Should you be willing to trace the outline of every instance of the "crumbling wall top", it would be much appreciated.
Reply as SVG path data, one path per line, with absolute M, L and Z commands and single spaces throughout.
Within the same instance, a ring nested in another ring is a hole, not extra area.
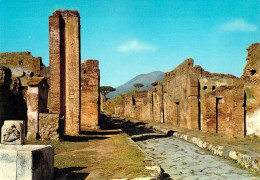
M 247 63 L 243 71 L 243 74 L 241 78 L 247 85 L 259 85 L 260 83 L 260 43 L 254 43 L 247 47 L 248 54 L 246 59 Z
M 193 67 L 194 60 L 191 58 L 189 58 L 185 60 L 175 68 L 171 71 L 170 72 L 170 73 L 180 70 L 178 69 Z
M 40 57 L 33 57 L 29 51 L 24 51 L 26 52 L 10 52 L 0 53 L 0 66 L 4 66 L 9 68 L 12 70 L 12 74 L 16 76 L 20 76 L 24 74 L 23 73 L 29 74 L 34 71 L 35 75 L 40 73 L 40 72 L 44 67 L 44 66 L 42 62 L 42 58 Z
M 99 67 L 99 61 L 98 60 L 88 59 L 82 62 L 82 67 L 87 67 L 89 69 L 98 69 Z
M 61 15 L 62 16 L 69 16 L 74 17 L 72 16 L 76 17 L 79 17 L 80 16 L 78 11 L 74 10 L 57 10 L 49 17 L 56 17 Z

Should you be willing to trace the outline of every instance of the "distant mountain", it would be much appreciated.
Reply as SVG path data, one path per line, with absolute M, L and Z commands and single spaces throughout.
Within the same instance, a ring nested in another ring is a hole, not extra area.
M 116 91 L 112 92 L 107 95 L 108 98 L 112 99 L 116 97 L 116 96 L 120 94 L 129 92 L 133 90 L 134 88 L 134 84 L 140 83 L 144 85 L 140 90 L 147 90 L 152 88 L 152 86 L 151 84 L 155 81 L 162 81 L 164 76 L 164 72 L 159 71 L 155 71 L 147 74 L 141 74 L 135 77 L 129 81 L 122 85 L 116 88 Z

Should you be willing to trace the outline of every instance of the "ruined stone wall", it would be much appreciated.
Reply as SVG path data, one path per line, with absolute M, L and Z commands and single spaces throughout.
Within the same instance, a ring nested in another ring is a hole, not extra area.
M 98 127 L 100 112 L 100 71 L 98 65 L 98 61 L 96 60 L 86 60 L 82 63 L 81 68 L 81 88 L 82 86 L 81 93 L 81 122 L 80 127 L 82 131 L 85 131 L 89 129 L 97 129 Z
M 163 123 L 164 122 L 163 115 L 163 88 L 162 83 L 163 82 L 157 81 L 153 83 L 152 82 L 153 87 L 152 94 L 152 103 L 151 101 L 152 116 L 151 116 L 153 121 L 159 122 Z
M 157 92 L 160 86 L 155 83 L 154 89 L 148 91 L 147 98 L 131 93 L 127 94 L 125 101 L 124 112 L 125 116 L 133 117 L 142 120 L 143 109 L 150 112 L 150 118 L 145 118 L 159 122 L 161 121 L 159 114 L 162 106 L 164 118 L 163 122 L 191 129 L 201 130 L 206 132 L 223 134 L 228 136 L 237 137 L 242 137 L 246 135 L 251 136 L 260 136 L 260 92 L 260 44 L 258 43 L 248 47 L 247 65 L 241 78 L 229 74 L 211 73 L 197 65 L 193 67 L 193 59 L 187 59 L 172 71 L 165 73 L 162 88 Z M 121 106 L 118 106 L 116 111 L 119 113 Z M 160 102 L 160 92 L 162 92 L 162 99 Z
M 25 102 L 27 101 L 27 95 L 28 83 L 31 79 L 31 78 L 36 76 L 40 76 L 44 67 L 41 57 L 33 57 L 30 52 L 26 51 L 27 52 L 14 52 L 0 53 L 0 66 L 8 68 L 10 70 L 10 74 L 11 80 L 10 87 L 17 95 L 17 92 L 21 92 L 21 95 Z
M 199 92 L 199 86 L 197 76 L 189 72 L 189 74 L 187 78 L 187 90 L 186 92 L 187 100 L 186 102 L 188 103 L 187 108 L 187 128 L 192 129 L 196 129 L 196 130 L 200 129 L 200 115 Z
M 244 87 L 246 98 L 246 134 L 250 136 L 257 135 L 255 136 L 260 136 L 260 120 L 259 122 L 260 114 L 260 86 L 259 88 L 260 82 L 260 43 L 254 43 L 247 48 L 248 54 L 247 58 L 246 59 L 247 63 L 243 71 L 243 75 L 241 77 L 245 85 Z
M 238 86 L 234 87 L 221 87 L 214 91 L 205 95 L 205 117 L 203 121 L 204 126 L 203 131 L 212 133 L 216 133 L 223 134 L 228 136 L 237 137 L 244 137 L 245 133 L 244 118 L 244 92 L 242 86 Z
M 80 19 L 78 11 L 70 11 L 67 10 L 63 11 L 55 11 L 49 18 L 49 32 L 50 74 L 50 84 L 49 103 L 48 105 L 50 113 L 54 113 L 61 114 L 65 115 L 65 133 L 69 135 L 75 135 L 79 133 L 80 107 Z
M 137 91 L 133 92 L 126 94 L 125 101 L 124 110 L 124 114 L 126 117 L 130 117 L 142 120 L 150 120 L 151 109 L 150 108 L 151 106 L 150 102 L 151 102 L 149 97 L 148 95 L 148 91 Z
M 23 120 L 27 120 L 27 107 L 25 97 L 25 92 L 28 92 L 27 91 L 26 87 L 22 86 L 22 84 L 20 78 L 17 78 L 12 76 L 12 72 L 9 68 L 0 66 L 0 127 L 2 127 L 4 120 L 12 119 Z
M 100 93 L 100 111 L 103 112 L 104 111 L 104 107 L 105 99 L 101 92 Z
M 227 87 L 231 87 L 236 86 L 240 84 L 240 79 L 232 75 L 227 74 L 213 73 L 206 71 L 198 65 L 193 66 L 193 59 L 187 59 L 177 67 L 169 73 L 165 73 L 163 84 L 163 93 L 164 117 L 165 122 L 191 129 L 202 130 L 200 129 L 207 128 L 204 125 L 206 111 L 205 100 L 205 95 L 214 91 L 223 86 Z
M 9 68 L 12 72 L 12 76 L 18 77 L 27 75 L 34 76 L 39 75 L 41 71 L 43 68 L 42 60 L 41 57 L 33 57 L 30 52 L 26 51 L 27 52 L 14 52 L 0 53 L 0 66 L 3 66 Z
M 5 120 L 7 115 L 6 112 L 7 105 L 8 101 L 8 97 L 10 89 L 10 85 L 11 79 L 8 78 L 11 78 L 10 76 L 8 77 L 8 71 L 11 72 L 8 68 L 4 67 L 0 67 L 0 129 L 4 123 L 4 119 Z M 0 131 L 1 133 L 1 128 Z
M 183 127 L 187 127 L 189 125 L 187 124 L 188 118 L 188 104 L 187 87 L 187 81 L 189 74 L 190 69 L 193 67 L 193 58 L 192 60 L 191 58 L 186 60 L 173 70 L 171 72 L 165 73 L 164 79 L 163 82 L 163 88 L 164 96 L 163 94 L 164 106 L 164 119 L 166 123 L 169 123 Z
M 28 86 L 27 107 L 27 119 L 28 117 L 27 125 L 27 137 L 28 139 L 33 138 L 31 139 L 36 139 L 39 132 L 39 113 L 46 112 L 47 112 L 48 89 L 48 86 L 45 79 L 42 77 L 35 77 L 28 83 L 29 87 Z
M 237 77 L 229 74 L 211 73 L 207 71 L 206 71 L 199 66 L 194 66 L 193 70 L 193 74 L 196 73 L 198 78 L 199 86 L 198 85 L 199 91 L 199 115 L 199 129 L 203 130 L 206 128 L 204 122 L 206 121 L 205 117 L 206 113 L 207 109 L 206 111 L 207 106 L 205 106 L 205 95 L 206 95 L 217 90 L 218 89 L 223 87 L 227 87 L 227 88 L 239 86 L 241 83 L 240 79 Z

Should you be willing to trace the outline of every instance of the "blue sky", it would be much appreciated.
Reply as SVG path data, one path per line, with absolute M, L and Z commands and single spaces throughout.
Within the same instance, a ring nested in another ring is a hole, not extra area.
M 252 0 L 248 1 L 240 0 L 155 0 L 68 0 L 36 0 L 32 1 L 12 0 L 0 0 L 0 52 L 11 52 L 30 51 L 33 56 L 41 56 L 45 65 L 49 65 L 49 49 L 48 18 L 55 10 L 62 9 L 78 10 L 81 17 L 81 60 L 90 59 L 98 59 L 101 71 L 101 85 L 109 85 L 116 87 L 124 83 L 137 75 L 154 71 L 160 71 L 169 72 L 186 59 L 190 57 L 194 59 L 195 63 L 200 65 L 206 70 L 212 72 L 229 73 L 240 77 L 246 63 L 247 47 L 251 44 L 260 40 L 260 0 Z

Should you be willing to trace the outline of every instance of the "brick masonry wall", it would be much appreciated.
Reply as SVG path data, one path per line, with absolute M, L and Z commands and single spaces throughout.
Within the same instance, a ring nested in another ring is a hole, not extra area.
M 100 72 L 98 62 L 98 60 L 86 60 L 82 63 L 81 68 L 81 88 L 82 86 L 81 93 L 81 119 L 80 128 L 83 132 L 89 129 L 98 129 L 99 120 L 100 112 Z
M 61 59 L 61 30 L 60 17 L 59 12 L 56 11 L 53 15 L 49 17 L 49 58 L 50 78 L 50 88 L 49 95 L 48 106 L 50 113 L 55 113 L 59 114 L 63 113 L 61 110 L 64 105 L 61 104 L 61 91 L 65 91 L 63 90 L 65 89 L 61 90 L 61 61 L 64 61 L 64 59 Z
M 76 135 L 79 133 L 80 109 L 80 19 L 78 11 L 70 11 L 67 10 L 63 11 L 57 11 L 52 14 L 49 18 L 49 32 L 50 64 L 50 85 L 49 102 L 48 106 L 51 113 L 63 114 L 65 117 L 65 133 L 68 135 Z
M 164 122 L 191 129 L 202 130 L 206 132 L 218 133 L 234 137 L 243 137 L 245 134 L 251 136 L 260 136 L 260 123 L 259 119 L 260 115 L 260 89 L 259 85 L 260 73 L 260 44 L 256 43 L 251 45 L 247 48 L 248 52 L 247 63 L 241 78 L 229 74 L 211 73 L 205 70 L 201 67 L 197 65 L 193 66 L 193 59 L 190 58 L 186 60 L 170 72 L 166 72 L 164 76 L 162 92 L 163 96 L 162 101 L 157 101 L 160 99 L 159 91 L 155 93 L 156 84 L 153 90 L 148 91 L 146 101 L 145 98 L 132 93 L 125 94 L 125 106 L 120 105 L 116 106 L 116 112 L 121 114 L 123 108 L 124 115 L 141 119 L 145 113 L 143 113 L 143 109 L 150 112 L 150 118 L 147 119 L 158 121 L 159 117 L 160 106 L 163 107 Z
M 162 95 L 163 93 L 163 89 L 162 82 L 155 82 L 151 85 L 153 85 L 152 96 L 152 108 L 151 106 L 152 112 L 152 120 L 154 121 L 163 123 L 164 122 L 163 117 L 163 99 Z
M 223 87 L 218 89 L 218 90 L 208 94 L 205 97 L 205 106 L 206 111 L 204 123 L 205 128 L 203 130 L 207 132 L 223 134 L 228 136 L 237 137 L 243 137 L 244 135 L 244 96 L 243 87 L 239 86 L 237 87 Z
M 164 119 L 166 123 L 168 123 L 181 126 L 182 127 L 187 127 L 188 119 L 187 120 L 188 114 L 188 106 L 187 85 L 187 80 L 189 75 L 189 71 L 193 66 L 193 58 L 192 60 L 191 58 L 186 60 L 173 70 L 170 72 L 165 74 L 163 82 L 163 87 L 164 87 L 163 91 L 164 93 L 163 97 L 164 103 Z
M 12 76 L 16 76 L 17 77 L 21 76 L 30 75 L 32 72 L 34 76 L 40 74 L 41 69 L 42 71 L 43 66 L 41 57 L 34 57 L 30 54 L 31 53 L 27 51 L 25 52 L 14 52 L 0 53 L 0 66 L 3 66 L 9 68 L 12 72 Z
M 151 119 L 150 114 L 151 116 L 151 108 L 150 110 L 151 105 L 151 101 L 149 96 L 148 95 L 148 91 L 134 91 L 136 92 L 131 92 L 127 94 L 126 93 L 125 100 L 124 109 L 124 114 L 126 117 L 130 117 L 135 118 L 142 120 L 149 120 Z

